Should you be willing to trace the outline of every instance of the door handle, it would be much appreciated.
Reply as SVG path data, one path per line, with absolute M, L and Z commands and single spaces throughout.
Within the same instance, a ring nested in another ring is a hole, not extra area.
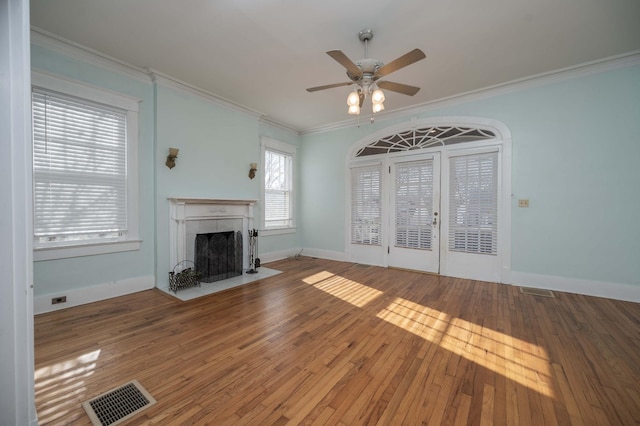
M 434 225 L 434 226 L 438 224 L 437 218 L 438 214 L 437 212 L 434 212 L 433 216 L 434 216 L 432 224 Z

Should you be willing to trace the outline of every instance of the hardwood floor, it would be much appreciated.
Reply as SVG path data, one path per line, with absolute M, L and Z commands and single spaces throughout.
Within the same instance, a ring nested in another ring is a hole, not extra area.
M 394 424 L 567 425 L 571 424 L 640 425 L 640 304 L 562 293 L 553 298 L 521 294 L 516 287 L 302 257 L 268 264 L 284 273 L 248 285 L 183 303 L 155 289 L 35 317 L 36 403 L 41 424 L 89 425 L 81 402 L 136 378 L 159 402 L 130 420 L 128 424 L 183 425 L 239 425 L 306 424 L 329 425 Z

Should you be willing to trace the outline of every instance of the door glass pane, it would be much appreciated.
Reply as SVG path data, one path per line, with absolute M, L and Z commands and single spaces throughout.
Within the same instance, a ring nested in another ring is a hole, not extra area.
M 351 237 L 352 244 L 372 245 L 377 246 L 381 245 L 382 204 L 381 203 L 382 196 L 381 189 L 381 166 L 376 166 L 357 168 L 352 169 L 351 176 L 352 176 Z
M 449 250 L 470 253 L 497 255 L 497 218 L 498 152 L 488 153 L 450 157 L 449 229 Z
M 395 185 L 395 246 L 404 248 L 421 249 L 431 250 L 432 239 L 433 196 L 433 160 L 428 160 L 396 164 Z

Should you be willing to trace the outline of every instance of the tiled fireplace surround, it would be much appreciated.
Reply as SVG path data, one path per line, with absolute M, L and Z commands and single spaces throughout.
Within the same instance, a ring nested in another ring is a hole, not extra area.
M 233 200 L 186 198 L 169 198 L 170 210 L 169 239 L 170 251 L 169 256 L 171 269 L 179 262 L 186 260 L 194 261 L 195 234 L 235 231 L 241 231 L 243 242 L 243 270 L 249 269 L 249 245 L 248 230 L 253 228 L 253 221 L 255 200 Z

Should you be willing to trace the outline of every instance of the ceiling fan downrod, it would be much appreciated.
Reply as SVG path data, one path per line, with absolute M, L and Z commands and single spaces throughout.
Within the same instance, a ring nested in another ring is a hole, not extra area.
M 373 37 L 373 33 L 371 29 L 365 29 L 359 32 L 359 38 L 364 44 L 364 59 L 368 59 L 368 41 L 372 39 Z

